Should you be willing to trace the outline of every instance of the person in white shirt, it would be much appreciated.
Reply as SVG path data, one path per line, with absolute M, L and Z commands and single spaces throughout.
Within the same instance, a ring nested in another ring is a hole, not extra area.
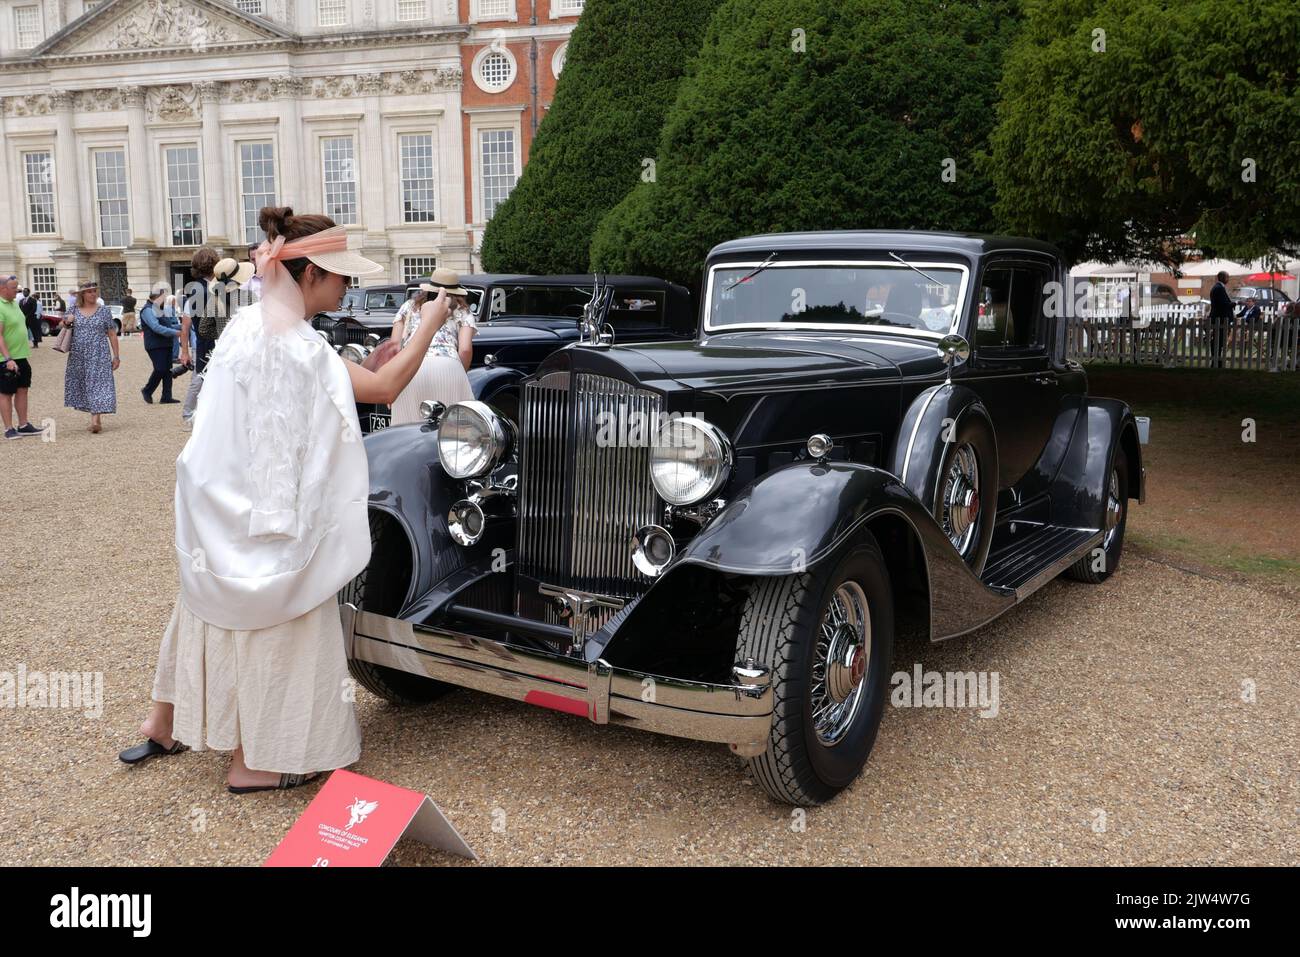
M 356 402 L 392 402 L 416 372 L 423 352 L 447 312 L 446 295 L 424 306 L 425 328 L 417 332 L 419 351 L 399 355 L 376 372 L 341 359 L 310 326 L 310 316 L 339 308 L 350 275 L 369 275 L 383 268 L 347 250 L 347 232 L 325 216 L 296 216 L 286 207 L 265 207 L 259 221 L 267 237 L 255 256 L 263 300 L 239 310 L 226 327 L 210 358 L 191 436 L 176 462 L 175 527 L 181 589 L 159 650 L 150 714 L 140 727 L 147 741 L 118 755 L 129 764 L 191 748 L 233 751 L 226 784 L 233 793 L 290 788 L 359 759 L 361 736 L 353 705 L 342 692 L 348 676 L 336 593 L 369 564 L 368 466 L 356 413 Z

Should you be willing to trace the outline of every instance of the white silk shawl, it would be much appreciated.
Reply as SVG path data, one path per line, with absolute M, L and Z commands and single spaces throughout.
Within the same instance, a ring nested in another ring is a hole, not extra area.
M 264 328 L 260 303 L 239 310 L 222 334 L 208 364 L 190 438 L 177 459 L 175 502 L 176 542 L 183 600 L 199 619 L 228 630 L 253 630 L 281 624 L 308 612 L 332 596 L 368 565 L 371 547 L 367 513 L 368 469 L 351 384 L 344 362 L 305 320 L 279 335 Z

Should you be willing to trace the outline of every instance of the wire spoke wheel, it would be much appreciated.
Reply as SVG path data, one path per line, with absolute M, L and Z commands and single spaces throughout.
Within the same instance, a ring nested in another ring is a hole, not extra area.
M 863 698 L 862 685 L 869 666 L 871 639 L 870 616 L 866 598 L 861 587 L 855 581 L 844 581 L 835 591 L 827 605 L 818 628 L 812 671 L 811 693 L 812 717 L 817 741 L 825 747 L 833 747 L 842 739 L 852 725 Z
M 1109 481 L 1107 502 L 1105 518 L 1105 531 L 1102 545 L 1103 549 L 1109 549 L 1113 543 L 1122 519 L 1124 511 L 1124 504 L 1121 496 L 1118 470 L 1112 469 Z
M 945 534 L 963 559 L 967 558 L 978 540 L 981 519 L 980 508 L 980 485 L 978 457 L 971 443 L 964 443 L 955 450 L 944 476 L 941 498 L 941 525 Z

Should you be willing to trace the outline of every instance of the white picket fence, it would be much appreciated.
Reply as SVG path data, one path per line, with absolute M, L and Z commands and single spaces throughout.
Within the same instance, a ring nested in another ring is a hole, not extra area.
M 1095 309 L 1067 320 L 1067 355 L 1082 362 L 1102 361 L 1171 367 L 1216 367 L 1214 344 L 1215 327 L 1220 323 L 1210 321 L 1202 304 L 1143 306 L 1133 318 L 1116 309 Z M 1297 371 L 1300 367 L 1300 314 L 1283 315 L 1271 309 L 1261 309 L 1259 317 L 1248 322 L 1236 317 L 1227 323 L 1222 359 L 1223 368 L 1270 371 Z

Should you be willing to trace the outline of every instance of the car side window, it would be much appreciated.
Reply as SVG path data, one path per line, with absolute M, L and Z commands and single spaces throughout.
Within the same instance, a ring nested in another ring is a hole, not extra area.
M 1046 348 L 1046 325 L 1043 311 L 1044 287 L 1049 275 L 1047 269 L 1028 265 L 993 265 L 985 270 L 982 278 L 975 339 L 975 346 L 986 354 L 1017 353 Z
M 1003 268 L 990 268 L 985 271 L 981 285 L 975 341 L 976 347 L 986 349 L 1002 347 L 1005 343 L 1012 282 L 1012 270 Z
M 608 321 L 616 330 L 621 329 L 629 331 L 658 329 L 664 327 L 666 314 L 665 303 L 666 296 L 663 292 L 649 290 L 619 291 L 614 292 L 608 315 Z

